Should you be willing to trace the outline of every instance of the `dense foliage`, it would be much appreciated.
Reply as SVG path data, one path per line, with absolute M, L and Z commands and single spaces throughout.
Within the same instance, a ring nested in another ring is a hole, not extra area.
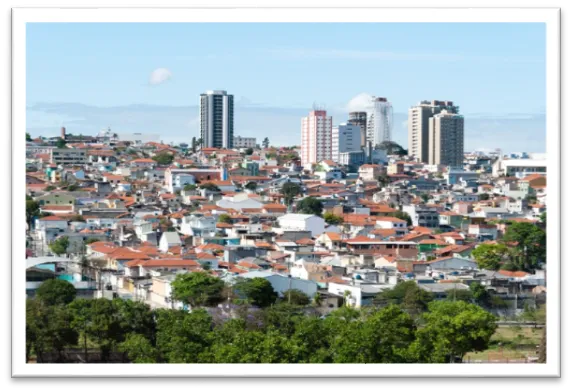
M 299 201 L 296 206 L 297 213 L 304 214 L 309 214 L 314 215 L 321 216 L 323 209 L 323 205 L 321 201 L 313 197 L 306 197 Z
M 289 206 L 297 195 L 301 194 L 302 191 L 300 185 L 299 185 L 295 183 L 288 182 L 284 183 L 281 189 L 281 193 L 284 197 L 285 201 L 285 205 Z

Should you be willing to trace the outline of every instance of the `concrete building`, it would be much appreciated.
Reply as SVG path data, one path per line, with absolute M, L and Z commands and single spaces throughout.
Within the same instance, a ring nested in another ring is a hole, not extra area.
M 436 208 L 419 205 L 410 204 L 412 205 L 405 205 L 402 207 L 402 211 L 407 213 L 411 218 L 413 226 L 417 226 L 433 228 L 437 228 L 439 225 L 439 213 Z
M 429 155 L 429 159 L 428 163 L 432 165 L 445 165 L 457 168 L 463 168 L 464 152 L 464 117 L 455 113 L 444 110 L 440 113 L 435 115 L 429 119 L 429 144 L 428 149 Z
M 331 159 L 335 162 L 340 163 L 340 153 L 356 151 L 360 151 L 361 135 L 361 129 L 358 125 L 354 125 L 346 123 L 343 123 L 332 129 L 332 154 Z
M 546 175 L 547 162 L 546 159 L 498 159 L 493 165 L 492 173 L 495 178 L 501 175 L 513 177 L 523 178 L 532 174 L 539 174 Z
M 320 217 L 315 215 L 305 214 L 287 214 L 277 218 L 281 229 L 287 230 L 300 231 L 310 231 L 314 237 L 318 236 L 325 231 L 325 223 L 324 219 Z
M 235 136 L 233 139 L 233 148 L 255 148 L 256 146 L 256 138 L 252 137 L 247 137 Z
M 234 109 L 233 96 L 222 90 L 208 91 L 200 96 L 200 132 L 203 142 L 201 147 L 228 148 L 233 148 L 234 134 Z
M 360 166 L 366 162 L 366 156 L 365 151 L 361 150 L 359 151 L 344 152 L 339 154 L 339 164 L 346 165 Z
M 391 103 L 387 101 L 387 98 L 377 97 L 372 97 L 372 110 L 367 125 L 367 140 L 372 142 L 373 147 L 385 141 L 391 141 L 392 137 L 393 119 L 393 108 Z
M 58 149 L 60 148 L 55 148 L 50 151 L 50 162 L 57 165 L 72 165 L 83 164 L 87 162 L 87 149 L 76 149 L 66 148 Z
M 350 112 L 349 117 L 348 124 L 356 125 L 360 127 L 360 147 L 366 147 L 367 141 L 367 112 Z
M 331 159 L 332 151 L 332 117 L 327 115 L 326 110 L 315 110 L 310 112 L 308 116 L 302 118 L 301 125 L 301 135 L 302 139 L 301 148 L 301 162 L 302 166 L 309 164 L 317 163 L 323 160 L 327 160 Z
M 454 106 L 453 101 L 440 101 L 436 100 L 428 101 L 422 101 L 417 105 L 410 108 L 408 116 L 408 138 L 409 154 L 413 156 L 420 161 L 425 163 L 429 162 L 429 119 L 440 112 L 445 109 L 453 113 L 458 113 L 458 106 Z

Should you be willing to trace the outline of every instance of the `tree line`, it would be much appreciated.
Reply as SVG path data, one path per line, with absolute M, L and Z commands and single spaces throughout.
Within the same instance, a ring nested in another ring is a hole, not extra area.
M 323 317 L 309 305 L 309 299 L 298 292 L 280 298 L 261 281 L 239 281 L 234 303 L 235 315 L 229 319 L 219 317 L 212 310 L 226 298 L 225 287 L 219 279 L 204 273 L 183 274 L 173 286 L 173 296 L 191 306 L 193 310 L 152 309 L 144 303 L 118 299 L 78 299 L 73 285 L 61 280 L 48 280 L 40 286 L 34 298 L 27 300 L 26 345 L 26 358 L 36 357 L 39 363 L 53 357 L 54 362 L 64 362 L 67 349 L 90 351 L 98 350 L 102 362 L 111 362 L 112 353 L 120 353 L 126 362 L 139 363 L 449 363 L 463 357 L 466 352 L 485 350 L 496 328 L 495 317 L 475 304 L 464 301 L 437 301 L 401 283 L 382 297 L 379 304 L 359 309 L 343 306 Z

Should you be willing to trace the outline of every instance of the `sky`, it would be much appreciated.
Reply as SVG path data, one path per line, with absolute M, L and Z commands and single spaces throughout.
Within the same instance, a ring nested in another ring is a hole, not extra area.
M 407 145 L 407 109 L 419 101 L 428 99 L 453 100 L 467 119 L 465 150 L 501 148 L 506 151 L 544 152 L 545 146 L 545 25 L 537 23 L 223 23 L 33 23 L 27 25 L 27 130 L 33 135 L 54 136 L 62 124 L 72 133 L 93 134 L 109 126 L 115 132 L 139 132 L 159 134 L 165 142 L 187 142 L 199 133 L 198 108 L 199 96 L 203 91 L 222 89 L 235 96 L 235 135 L 269 137 L 272 144 L 291 145 L 300 143 L 300 119 L 316 104 L 326 108 L 336 124 L 347 121 L 347 111 L 363 109 L 370 95 L 387 97 L 394 107 L 394 140 Z

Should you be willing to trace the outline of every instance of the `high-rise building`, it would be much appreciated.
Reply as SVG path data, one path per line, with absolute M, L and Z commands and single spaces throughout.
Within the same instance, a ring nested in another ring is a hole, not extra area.
M 354 125 L 360 126 L 361 131 L 360 132 L 360 147 L 365 147 L 367 144 L 367 112 L 349 112 L 349 118 L 348 123 Z
M 357 152 L 361 151 L 361 130 L 360 126 L 347 123 L 343 123 L 338 126 L 332 128 L 332 154 L 331 159 L 336 162 L 340 163 L 340 154 L 347 152 Z
M 372 97 L 372 110 L 367 125 L 367 140 L 372 142 L 374 147 L 383 142 L 392 140 L 393 114 L 393 109 L 392 105 L 386 98 L 378 97 Z
M 234 113 L 233 96 L 222 90 L 208 91 L 200 96 L 200 129 L 202 141 L 202 147 L 229 148 L 233 148 L 234 126 Z
M 444 108 L 451 113 L 458 113 L 459 107 L 454 105 L 452 101 L 425 100 L 414 106 L 409 109 L 408 120 L 408 153 L 422 162 L 429 163 L 429 120 L 435 115 L 440 113 Z
M 455 167 L 462 167 L 464 158 L 464 120 L 463 116 L 443 109 L 441 113 L 435 115 L 429 119 L 429 143 L 428 147 L 429 153 L 429 164 L 434 165 L 445 165 Z
M 312 110 L 308 116 L 302 118 L 301 125 L 301 135 L 302 139 L 301 148 L 301 164 L 304 165 L 312 163 L 316 163 L 326 159 L 331 159 L 332 151 L 332 117 L 327 115 L 326 110 Z

